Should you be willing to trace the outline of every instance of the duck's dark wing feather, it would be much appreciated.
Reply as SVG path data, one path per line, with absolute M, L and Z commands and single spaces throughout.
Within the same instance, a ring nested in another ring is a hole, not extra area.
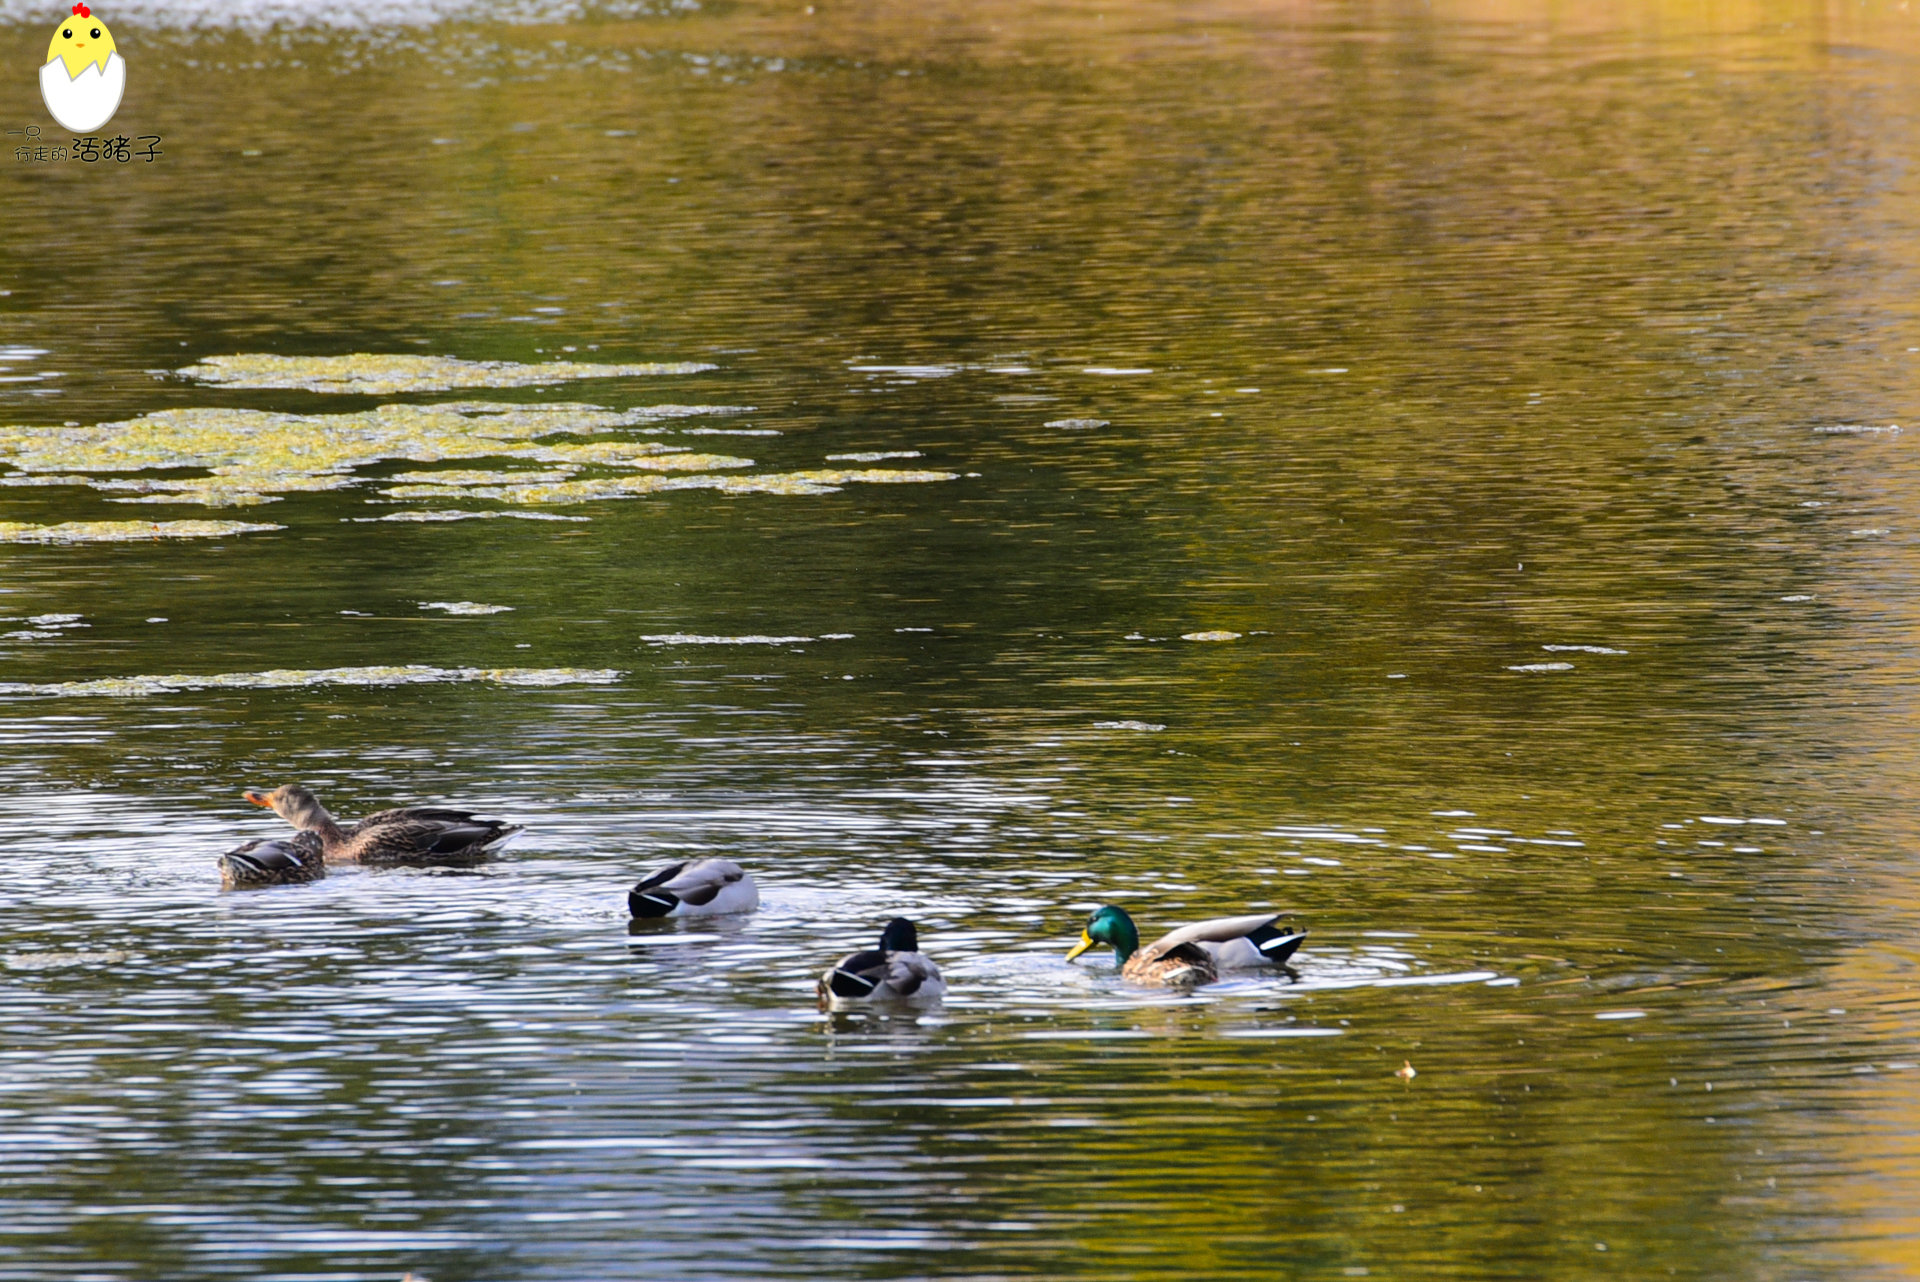
M 1146 959 L 1152 961 L 1180 961 L 1199 964 L 1211 970 L 1213 966 L 1213 957 L 1195 942 L 1184 941 L 1165 948 L 1155 947 L 1159 950 Z
M 369 828 L 364 822 L 349 839 L 363 864 L 428 864 L 440 866 L 460 866 L 483 862 L 492 847 L 521 829 L 517 826 L 465 819 L 443 820 L 420 817 L 417 812 L 407 818 L 391 820 Z
M 322 845 L 314 834 L 301 832 L 290 838 L 251 841 L 223 854 L 218 861 L 224 884 L 230 887 L 283 884 L 316 880 L 326 876 Z
M 888 976 L 888 954 L 874 949 L 850 954 L 835 965 L 822 982 L 833 995 L 845 998 L 860 999 L 870 996 Z
M 392 808 L 374 813 L 347 827 L 349 835 L 384 826 L 420 822 L 447 824 L 478 824 L 488 826 L 502 826 L 495 821 L 478 817 L 474 813 L 447 808 L 425 807 Z

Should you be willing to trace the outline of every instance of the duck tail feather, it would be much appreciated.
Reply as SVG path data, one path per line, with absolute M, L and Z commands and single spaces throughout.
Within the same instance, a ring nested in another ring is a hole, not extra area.
M 1270 925 L 1250 933 L 1247 937 L 1257 948 L 1268 963 L 1278 965 L 1285 963 L 1299 948 L 1307 936 L 1306 930 L 1296 931 Z
M 680 903 L 679 897 L 663 890 L 647 888 L 650 883 L 643 883 L 628 894 L 630 915 L 635 918 L 656 918 L 669 916 Z

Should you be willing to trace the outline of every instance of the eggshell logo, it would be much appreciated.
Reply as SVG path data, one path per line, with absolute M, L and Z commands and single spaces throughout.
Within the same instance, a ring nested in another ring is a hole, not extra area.
M 110 30 L 83 4 L 74 4 L 71 17 L 59 25 L 50 44 L 48 59 L 39 74 L 43 95 L 50 114 L 65 128 L 77 134 L 90 134 L 111 119 L 120 104 L 125 86 L 125 62 L 118 53 Z

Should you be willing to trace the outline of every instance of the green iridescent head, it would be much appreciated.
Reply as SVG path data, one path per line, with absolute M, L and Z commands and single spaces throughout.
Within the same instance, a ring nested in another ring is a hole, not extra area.
M 1137 928 L 1128 914 L 1118 906 L 1106 905 L 1097 909 L 1089 918 L 1078 943 L 1067 953 L 1067 959 L 1071 960 L 1099 944 L 1106 944 L 1113 947 L 1117 963 L 1123 965 L 1140 946 Z

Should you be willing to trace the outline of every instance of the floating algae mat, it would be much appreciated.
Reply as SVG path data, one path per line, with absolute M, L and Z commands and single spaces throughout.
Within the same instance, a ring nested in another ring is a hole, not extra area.
M 97 489 L 139 493 L 118 501 L 200 503 L 213 506 L 258 504 L 275 492 L 326 490 L 351 484 L 353 469 L 397 458 L 422 463 L 485 458 L 517 458 L 570 468 L 588 465 L 700 468 L 751 466 L 751 460 L 701 454 L 654 442 L 538 443 L 542 437 L 615 431 L 690 414 L 745 413 L 745 407 L 671 405 L 616 411 L 582 403 L 530 406 L 484 401 L 434 406 L 389 405 L 358 413 L 305 415 L 238 409 L 181 409 L 87 427 L 0 427 L 0 458 L 26 474 L 108 473 L 181 468 L 207 469 L 212 476 L 175 479 L 80 479 Z
M 682 476 L 635 475 L 570 481 L 553 484 L 506 487 L 480 487 L 463 491 L 467 497 L 526 504 L 564 504 L 632 497 L 676 490 L 709 489 L 736 495 L 755 494 L 816 495 L 834 493 L 849 483 L 926 483 L 958 479 L 958 473 L 898 469 L 821 470 L 741 476 L 709 474 Z M 446 491 L 437 487 L 399 487 L 382 492 L 395 497 L 421 497 Z
M 237 534 L 283 530 L 283 525 L 231 521 L 184 520 L 157 523 L 136 521 L 80 521 L 49 525 L 0 521 L 0 543 L 49 543 L 124 542 L 168 538 L 212 538 Z
M 753 467 L 753 459 L 631 439 L 552 440 L 634 430 L 671 418 L 746 413 L 751 407 L 668 404 L 619 410 L 575 402 L 535 405 L 485 401 L 461 401 L 434 405 L 391 404 L 346 414 L 303 414 L 231 408 L 181 408 L 88 427 L 0 427 L 0 460 L 16 468 L 0 484 L 32 484 L 43 478 L 88 485 L 119 503 L 251 506 L 274 502 L 284 493 L 336 490 L 361 482 L 355 469 L 393 460 L 436 463 L 510 459 L 545 465 L 544 469 L 455 468 L 398 473 L 380 493 L 396 500 L 471 498 L 527 506 L 571 504 L 689 489 L 709 489 L 728 494 L 829 495 L 849 483 L 919 483 L 957 479 L 956 473 L 899 469 L 827 469 L 754 475 L 720 475 Z M 103 477 L 97 474 L 200 468 L 209 475 L 177 477 Z M 230 357 L 209 364 L 251 368 L 284 358 Z M 442 358 L 382 357 L 335 361 L 432 362 Z M 625 474 L 576 477 L 586 467 Z
M 263 354 L 213 357 L 178 371 L 179 375 L 207 383 L 237 388 L 298 390 L 375 395 L 452 390 L 458 388 L 513 388 L 545 385 L 581 379 L 689 374 L 716 368 L 704 363 L 595 364 L 556 362 L 532 365 L 503 361 L 469 361 L 447 356 L 357 354 L 327 357 L 306 357 Z
M 421 665 L 335 668 L 316 670 L 283 669 L 204 675 L 148 675 L 53 683 L 0 682 L 0 695 L 104 697 L 132 697 L 210 689 L 270 689 L 333 686 L 387 687 L 404 685 L 479 682 L 512 686 L 546 687 L 579 684 L 611 684 L 625 674 L 620 670 L 568 668 L 443 668 Z
M 392 498 L 443 498 L 460 486 L 465 486 L 464 493 L 479 497 L 499 497 L 538 488 L 543 493 L 565 491 L 568 486 L 582 486 L 589 491 L 603 482 L 574 482 L 566 479 L 570 472 L 553 478 L 534 473 L 522 474 L 530 484 L 520 484 L 520 478 L 511 474 L 494 474 L 491 478 L 463 471 L 403 474 L 407 479 L 433 477 L 433 484 L 407 484 L 384 489 L 380 493 Z M 673 471 L 707 472 L 714 469 L 752 467 L 752 460 L 732 456 L 689 453 L 663 453 L 651 457 L 631 459 L 627 464 L 650 472 Z M 622 477 L 609 480 L 625 481 L 644 478 Z M 477 480 L 461 480 L 470 475 Z

